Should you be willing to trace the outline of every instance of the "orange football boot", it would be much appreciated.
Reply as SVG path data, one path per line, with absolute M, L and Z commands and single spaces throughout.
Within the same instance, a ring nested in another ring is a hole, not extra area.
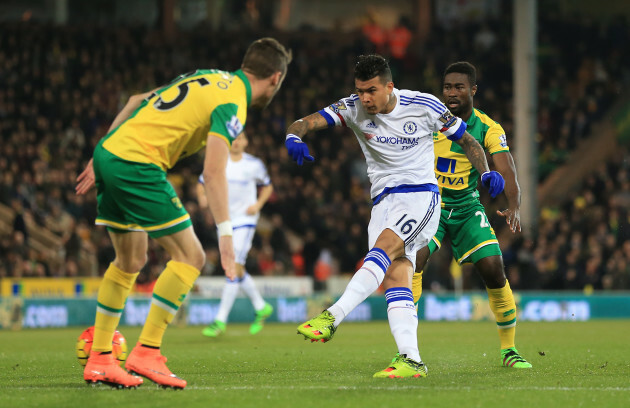
M 127 358 L 125 366 L 129 371 L 145 377 L 162 386 L 182 389 L 186 387 L 187 383 L 186 381 L 178 377 L 170 371 L 166 365 L 167 358 L 161 354 L 159 349 L 144 347 L 138 342 Z
M 143 379 L 139 377 L 130 374 L 119 366 L 119 362 L 115 359 L 111 353 L 105 354 L 92 351 L 87 361 L 84 371 L 84 380 L 89 384 L 94 384 L 101 383 L 119 388 L 134 388 L 144 383 Z

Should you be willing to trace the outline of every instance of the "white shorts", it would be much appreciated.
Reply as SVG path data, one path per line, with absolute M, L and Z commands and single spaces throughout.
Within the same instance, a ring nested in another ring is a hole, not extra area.
M 247 256 L 251 248 L 253 239 L 255 232 L 255 225 L 246 225 L 242 226 L 236 227 L 233 230 L 233 242 L 235 257 L 235 262 L 241 265 L 245 265 L 246 263 Z
M 371 217 L 368 229 L 369 248 L 372 249 L 380 234 L 386 229 L 390 229 L 400 237 L 405 243 L 405 257 L 411 261 L 414 271 L 416 266 L 416 252 L 428 244 L 437 231 L 440 218 L 440 194 L 430 191 L 420 191 L 422 192 L 396 193 L 387 195 L 376 205 L 372 208 Z

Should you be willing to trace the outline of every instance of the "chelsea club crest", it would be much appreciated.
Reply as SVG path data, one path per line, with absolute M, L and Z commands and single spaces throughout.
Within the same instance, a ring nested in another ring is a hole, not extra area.
M 417 125 L 415 122 L 409 121 L 404 124 L 403 129 L 406 135 L 412 135 L 416 133 L 417 131 Z

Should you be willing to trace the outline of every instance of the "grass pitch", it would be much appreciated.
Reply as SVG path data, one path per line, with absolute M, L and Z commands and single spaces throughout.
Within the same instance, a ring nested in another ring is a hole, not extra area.
M 162 390 L 148 380 L 138 390 L 114 390 L 108 387 L 88 387 L 82 379 L 82 369 L 74 353 L 75 340 L 84 328 L 8 331 L 0 331 L 0 407 L 174 407 L 178 408 L 217 407 L 411 407 L 622 407 L 630 406 L 630 364 L 628 360 L 630 321 L 613 320 L 607 321 L 545 323 L 522 322 L 517 327 L 517 348 L 534 365 L 530 370 L 505 369 L 500 366 L 498 338 L 494 324 L 487 322 L 420 322 L 419 333 L 421 355 L 429 369 L 429 377 L 422 379 L 378 380 L 372 378 L 373 373 L 386 367 L 396 350 L 387 322 L 343 323 L 332 342 L 311 344 L 295 334 L 297 324 L 269 324 L 256 336 L 249 335 L 247 324 L 231 324 L 223 338 L 209 339 L 201 336 L 199 327 L 170 327 L 166 335 L 162 351 L 169 359 L 169 367 L 190 384 L 184 391 Z M 140 328 L 121 327 L 121 331 L 132 346 L 138 338 Z

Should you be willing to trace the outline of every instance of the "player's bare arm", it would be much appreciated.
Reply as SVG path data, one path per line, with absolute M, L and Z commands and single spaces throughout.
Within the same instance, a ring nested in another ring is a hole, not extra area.
M 224 140 L 216 136 L 209 135 L 207 140 L 206 151 L 203 174 L 205 190 L 209 209 L 217 225 L 227 221 L 229 222 L 228 191 L 228 184 L 226 176 L 226 168 L 229 152 L 228 147 Z M 219 247 L 221 258 L 221 263 L 225 271 L 225 275 L 231 279 L 235 279 L 235 260 L 232 235 L 223 235 L 219 231 Z
M 153 95 L 154 91 L 144 93 L 131 96 L 124 108 L 120 111 L 111 124 L 106 134 L 108 134 L 119 126 L 139 107 L 143 100 Z M 95 184 L 95 179 L 92 160 L 91 158 L 85 169 L 77 178 L 77 184 L 75 188 L 76 195 L 83 195 L 93 188 Z
M 493 155 L 492 158 L 495 168 L 505 178 L 505 186 L 504 190 L 508 203 L 508 209 L 501 211 L 497 211 L 497 214 L 506 218 L 506 222 L 513 233 L 521 232 L 520 215 L 520 206 L 521 198 L 520 187 L 517 180 L 516 169 L 512 155 L 508 152 L 501 152 Z
M 324 129 L 329 127 L 329 126 L 325 118 L 319 113 L 314 113 L 296 121 L 291 124 L 288 128 L 286 134 L 293 134 L 302 137 L 310 131 L 316 131 Z
M 154 94 L 154 91 L 150 91 L 144 93 L 133 95 L 130 97 L 126 105 L 116 117 L 110 126 L 107 132 L 108 133 L 122 124 L 141 104 L 144 100 L 150 97 Z
M 198 204 L 201 209 L 206 209 L 208 208 L 208 204 L 204 185 L 201 183 L 197 183 L 196 190 L 197 200 Z
M 456 142 L 464 151 L 468 159 L 478 172 L 482 174 L 490 170 L 487 161 L 485 151 L 475 138 L 466 131 L 463 136 L 458 140 Z
M 207 143 L 203 174 L 206 196 L 209 208 L 217 224 L 229 220 L 228 198 L 228 189 L 225 169 L 227 164 L 228 152 L 227 144 L 221 139 L 215 136 L 209 136 Z
M 258 196 L 257 202 L 249 207 L 246 212 L 249 215 L 253 215 L 259 212 L 270 197 L 273 192 L 273 187 L 270 183 L 269 185 L 263 186 L 260 190 Z

